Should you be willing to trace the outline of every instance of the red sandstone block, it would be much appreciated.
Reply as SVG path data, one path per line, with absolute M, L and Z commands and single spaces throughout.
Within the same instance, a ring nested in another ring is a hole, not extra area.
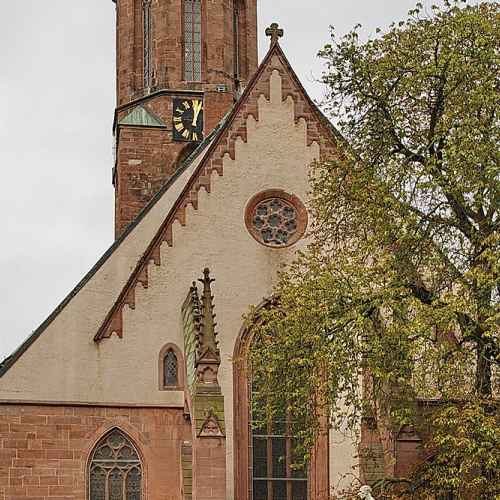
M 8 459 L 16 457 L 16 450 L 8 449 L 0 449 L 0 459 Z
M 69 445 L 69 444 L 68 440 L 63 439 L 59 439 L 57 440 L 42 440 L 41 443 L 43 449 L 67 449 Z
M 12 487 L 8 486 L 4 488 L 5 494 L 8 499 L 14 498 L 17 496 L 22 496 L 22 498 L 25 498 L 26 494 L 26 488 L 21 486 L 22 487 Z
M 27 489 L 27 495 L 30 496 L 41 496 L 39 497 L 47 496 L 49 491 L 49 487 L 47 486 L 28 486 Z
M 23 484 L 27 486 L 39 486 L 40 484 L 40 478 L 37 476 L 28 476 L 23 478 Z
M 66 486 L 70 485 L 74 485 L 76 481 L 74 477 L 73 476 L 69 476 L 66 475 L 62 476 L 58 476 L 58 484 L 61 485 L 66 485 Z
M 71 469 L 71 470 L 80 469 L 82 465 L 80 461 L 78 460 L 61 459 L 60 462 L 60 468 Z
M 9 473 L 10 477 L 15 477 L 24 478 L 27 476 L 31 476 L 32 474 L 32 468 L 26 467 L 13 467 L 9 469 Z
M 22 407 L 21 406 L 11 405 L 3 405 L 0 409 L 0 414 L 4 416 L 18 416 L 20 415 L 22 411 Z
M 21 459 L 40 459 L 45 458 L 45 451 L 43 450 L 17 450 L 17 457 Z
M 77 425 L 81 425 L 82 419 L 78 417 L 67 415 L 69 416 L 51 416 L 47 417 L 47 423 L 50 425 L 56 424 L 56 429 L 63 428 L 63 426 Z M 69 431 L 69 426 L 68 429 Z
M 40 476 L 40 485 L 59 485 L 59 480 L 57 476 L 53 475 L 54 476 Z
M 22 415 L 21 418 L 21 424 L 38 424 L 38 425 L 47 423 L 47 418 L 46 416 L 34 415 Z
M 45 451 L 47 459 L 73 459 L 73 452 L 70 450 L 52 449 L 48 449 Z
M 71 486 L 49 486 L 49 496 L 65 496 L 70 498 L 74 498 L 73 494 L 73 490 Z
M 28 447 L 28 441 L 26 440 L 5 439 L 4 439 L 2 442 L 3 446 L 3 448 L 8 449 L 8 448 L 19 449 L 27 449 Z

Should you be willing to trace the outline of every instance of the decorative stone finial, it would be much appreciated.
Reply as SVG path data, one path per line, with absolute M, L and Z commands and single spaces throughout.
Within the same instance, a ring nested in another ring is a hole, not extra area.
M 204 277 L 198 280 L 203 284 L 203 292 L 200 307 L 200 319 L 198 325 L 197 353 L 196 360 L 196 371 L 197 383 L 202 385 L 218 386 L 218 371 L 221 361 L 219 348 L 218 347 L 215 317 L 211 285 L 215 280 L 210 277 L 210 272 L 207 267 L 204 271 Z
M 210 277 L 210 270 L 207 268 L 204 269 L 204 278 L 197 280 L 203 284 L 203 291 L 201 307 L 201 332 L 202 336 L 201 343 L 201 350 L 203 351 L 209 349 L 213 352 L 218 354 L 219 350 L 218 349 L 216 338 L 217 337 L 215 317 L 213 301 L 214 297 L 212 296 L 211 285 L 215 280 Z
M 279 39 L 280 38 L 284 36 L 284 30 L 279 28 L 279 25 L 276 23 L 272 23 L 270 27 L 266 29 L 266 33 L 265 31 L 266 36 L 270 37 L 271 39 L 271 44 L 273 44 L 278 43 Z

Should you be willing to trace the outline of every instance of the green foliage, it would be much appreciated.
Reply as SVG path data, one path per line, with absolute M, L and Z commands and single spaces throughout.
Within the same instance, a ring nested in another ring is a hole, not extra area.
M 452 491 L 460 491 L 462 498 L 472 498 L 480 492 L 484 498 L 495 498 L 495 494 L 500 494 L 499 486 L 500 482 L 500 433 L 498 407 L 482 404 L 468 403 L 461 408 L 454 405 L 449 405 L 443 408 L 432 417 L 432 423 L 434 431 L 431 441 L 428 446 L 430 450 L 439 450 L 431 462 L 423 468 L 420 478 L 424 483 L 423 491 L 429 490 L 443 494 Z
M 375 417 L 379 430 L 393 432 L 404 424 L 416 425 L 418 414 L 415 403 L 418 398 L 451 402 L 435 421 L 427 417 L 424 427 L 435 428 L 431 441 L 435 446 L 435 460 L 411 484 L 453 489 L 457 493 L 473 484 L 481 495 L 492 476 L 498 489 L 498 475 L 492 474 L 489 463 L 499 464 L 493 448 L 486 446 L 469 453 L 470 461 L 460 468 L 454 457 L 461 457 L 461 437 L 452 438 L 451 425 L 462 414 L 459 408 L 478 409 L 479 401 L 491 400 L 498 389 L 500 301 L 500 190 L 498 97 L 500 88 L 499 65 L 499 3 L 493 2 L 472 6 L 465 2 L 447 2 L 427 16 L 419 4 L 403 22 L 393 24 L 382 37 L 360 44 L 357 29 L 339 40 L 332 31 L 332 42 L 321 51 L 327 69 L 323 79 L 329 90 L 327 106 L 346 139 L 345 153 L 313 167 L 311 175 L 313 224 L 310 245 L 282 275 L 275 291 L 279 300 L 259 311 L 252 360 L 254 369 L 263 374 L 260 390 L 267 402 L 267 416 L 287 406 L 306 448 L 316 439 L 322 416 L 328 415 L 332 426 L 357 431 L 362 414 Z M 483 414 L 485 434 L 467 434 L 472 447 L 487 435 L 498 448 L 498 421 Z

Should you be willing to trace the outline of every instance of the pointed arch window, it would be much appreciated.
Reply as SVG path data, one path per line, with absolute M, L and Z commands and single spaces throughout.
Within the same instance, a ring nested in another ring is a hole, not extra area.
M 89 464 L 88 486 L 89 500 L 142 500 L 143 467 L 138 452 L 126 435 L 118 429 L 114 429 L 100 440 L 93 451 Z
M 165 356 L 164 361 L 164 386 L 169 387 L 178 387 L 178 362 L 176 354 L 173 350 L 168 350 Z
M 253 373 L 250 377 L 249 398 L 250 421 L 249 426 L 251 466 L 250 471 L 250 484 L 249 498 L 253 500 L 308 500 L 308 476 L 306 468 L 296 468 L 297 457 L 294 451 L 297 447 L 297 438 L 292 434 L 291 429 L 292 416 L 284 410 L 281 415 L 264 423 L 254 414 L 254 410 L 258 411 L 266 405 L 259 396 L 259 383 L 257 374 Z
M 143 58 L 144 63 L 143 66 L 143 70 L 144 88 L 149 90 L 152 86 L 153 75 L 152 72 L 152 25 L 151 4 L 151 0 L 143 0 L 143 45 L 144 49 Z
M 202 0 L 184 0 L 183 17 L 184 63 L 184 80 L 192 82 L 201 82 L 202 72 Z
M 256 340 L 253 335 L 251 328 L 243 328 L 235 347 L 233 371 L 236 388 L 234 395 L 235 457 L 236 497 L 245 500 L 317 500 L 324 497 L 329 488 L 328 471 L 328 435 L 323 435 L 313 450 L 310 463 L 305 467 L 297 468 L 298 458 L 296 451 L 299 443 L 292 431 L 293 416 L 284 409 L 282 413 L 271 420 L 262 417 L 266 406 L 259 393 L 260 382 L 265 374 L 251 370 L 248 358 L 249 352 Z
M 240 7 L 240 0 L 233 0 L 233 51 L 233 56 L 234 76 L 235 80 L 239 80 L 240 72 Z
M 184 364 L 182 354 L 178 347 L 174 344 L 167 344 L 161 349 L 159 359 L 159 390 L 182 390 L 184 385 Z

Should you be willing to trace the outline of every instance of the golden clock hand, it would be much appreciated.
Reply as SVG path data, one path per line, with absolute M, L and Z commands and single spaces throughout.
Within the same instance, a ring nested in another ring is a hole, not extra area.
M 193 116 L 193 120 L 192 124 L 194 128 L 197 124 L 199 113 L 201 112 L 202 108 L 202 101 L 194 101 L 193 104 L 193 109 L 194 111 Z

